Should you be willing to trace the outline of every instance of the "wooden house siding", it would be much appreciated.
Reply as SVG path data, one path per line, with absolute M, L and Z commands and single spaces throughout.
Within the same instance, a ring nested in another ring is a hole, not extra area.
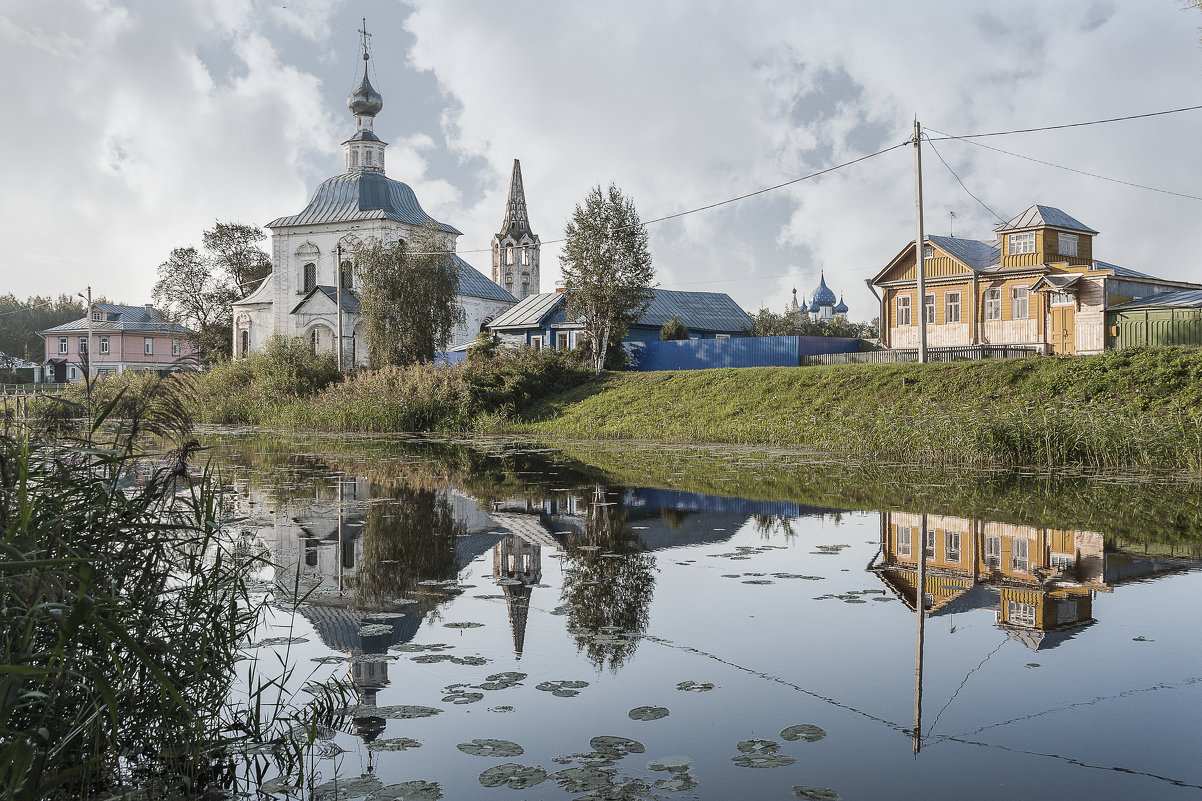
M 1039 265 L 1055 262 L 1065 262 L 1071 265 L 1087 267 L 1093 263 L 1092 244 L 1093 236 L 1081 232 L 1063 231 L 1052 228 L 1035 229 L 1035 249 L 1033 253 L 1010 254 L 1010 235 L 1014 233 L 1024 233 L 1028 231 L 1006 231 L 1001 238 L 1001 265 L 1003 269 Z M 1078 256 L 1064 256 L 1059 253 L 1059 233 L 1071 234 L 1078 237 Z

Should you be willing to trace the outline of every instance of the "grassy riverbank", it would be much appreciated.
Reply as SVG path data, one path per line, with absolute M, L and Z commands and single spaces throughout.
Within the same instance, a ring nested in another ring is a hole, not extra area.
M 1089 357 L 1042 357 L 1011 361 L 748 369 L 603 375 L 534 404 L 523 421 L 508 426 L 509 430 L 556 438 L 627 439 L 760 445 L 808 449 L 910 463 L 937 463 L 1202 469 L 1202 351 L 1176 348 L 1121 352 Z

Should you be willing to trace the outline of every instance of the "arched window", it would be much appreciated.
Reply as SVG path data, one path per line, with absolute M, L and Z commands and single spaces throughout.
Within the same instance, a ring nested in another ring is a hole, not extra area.
M 355 565 L 354 552 L 354 539 L 347 537 L 342 543 L 342 552 L 341 556 L 343 569 L 353 569 Z
M 351 261 L 347 260 L 342 262 L 341 267 L 341 279 L 340 284 L 341 288 L 349 290 L 354 289 L 353 278 L 353 266 Z
M 318 342 L 319 340 L 318 329 L 314 328 L 311 332 L 310 337 L 310 343 L 313 353 L 317 351 Z
M 301 291 L 306 293 L 312 290 L 316 285 L 316 265 L 313 263 L 306 263 L 303 267 L 303 282 Z
M 249 353 L 249 347 L 250 339 L 248 330 L 244 330 L 240 332 L 240 357 L 244 359 L 248 357 Z
M 515 248 L 511 246 L 507 249 L 508 262 L 506 263 L 510 264 L 515 264 Z

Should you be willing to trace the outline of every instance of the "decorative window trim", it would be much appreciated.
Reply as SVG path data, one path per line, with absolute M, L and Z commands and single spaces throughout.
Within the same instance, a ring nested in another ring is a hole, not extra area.
M 1029 231 L 1025 232 L 1013 233 L 1008 235 L 1007 243 L 1008 247 L 1008 255 L 1032 254 L 1036 252 L 1036 240 L 1034 231 Z
M 1034 628 L 1036 621 L 1036 609 L 1034 605 L 1022 603 L 1014 601 L 1008 601 L 1007 608 L 1007 622 L 1013 625 Z
M 108 336 L 100 336 L 98 342 L 98 352 L 101 354 L 108 354 L 110 351 L 110 340 Z
M 89 346 L 88 337 L 79 337 L 78 348 L 79 346 L 79 353 L 84 354 L 89 352 Z
M 911 326 L 911 309 L 910 302 L 911 300 L 909 295 L 898 295 L 895 300 L 896 315 L 896 327 Z
M 998 288 L 985 289 L 984 298 L 985 320 L 990 321 L 994 321 L 1001 320 L 1001 290 Z
M 945 295 L 945 323 L 961 323 L 961 292 L 957 291 L 955 292 L 947 292 Z
M 1079 252 L 1079 237 L 1074 234 L 1058 233 L 1058 253 L 1063 256 L 1077 257 Z
M 900 557 L 910 557 L 912 554 L 912 540 L 910 527 L 898 526 L 897 531 L 897 555 Z
M 936 297 L 933 293 L 924 295 L 924 313 L 927 324 L 935 324 L 936 320 Z
M 1054 306 L 1060 306 L 1075 305 L 1075 298 L 1071 293 L 1063 291 L 1049 292 L 1049 305 Z
M 58 354 L 67 354 L 69 351 L 69 337 L 59 337 Z
M 1029 290 L 1025 287 L 1011 287 L 1011 319 L 1017 320 L 1029 318 Z
M 171 354 L 174 356 L 181 356 L 181 340 L 177 338 L 173 338 L 171 344 Z
M 144 355 L 154 355 L 154 337 L 144 337 Z

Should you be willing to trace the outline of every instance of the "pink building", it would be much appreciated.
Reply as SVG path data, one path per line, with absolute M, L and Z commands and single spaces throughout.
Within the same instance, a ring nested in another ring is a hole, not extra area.
M 93 303 L 87 317 L 38 332 L 45 342 L 46 381 L 62 382 L 83 380 L 88 354 L 92 354 L 92 373 L 97 376 L 116 374 L 129 370 L 193 370 L 199 367 L 198 350 L 191 330 L 165 320 L 153 306 L 125 306 Z

